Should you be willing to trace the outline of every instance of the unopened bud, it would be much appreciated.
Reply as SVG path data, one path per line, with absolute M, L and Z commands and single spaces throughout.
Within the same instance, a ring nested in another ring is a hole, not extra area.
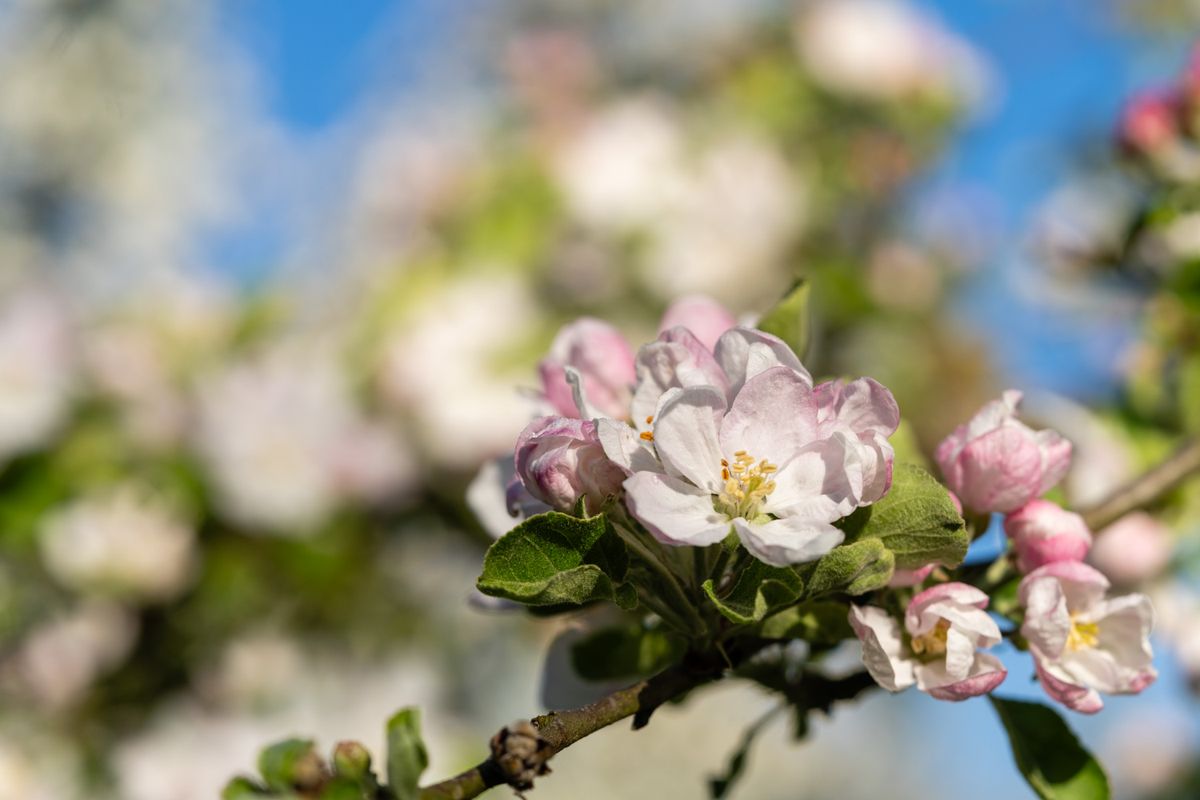
M 371 764 L 371 755 L 361 743 L 354 741 L 342 741 L 335 746 L 332 758 L 335 770 L 337 775 L 357 779 L 364 777 L 370 770 Z
M 551 772 L 547 763 L 553 752 L 549 743 L 540 737 L 537 730 L 529 721 L 523 720 L 512 723 L 500 731 L 491 740 L 492 760 L 499 766 L 509 785 L 520 791 L 532 789 L 534 779 Z

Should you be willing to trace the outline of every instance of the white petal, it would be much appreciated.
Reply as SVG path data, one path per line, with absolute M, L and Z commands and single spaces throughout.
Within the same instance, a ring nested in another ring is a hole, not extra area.
M 1022 585 L 1025 610 L 1025 619 L 1021 629 L 1022 635 L 1035 647 L 1052 659 L 1063 653 L 1071 626 L 1071 622 L 1064 593 L 1058 581 L 1051 577 L 1044 577 Z
M 896 692 L 915 684 L 914 661 L 907 657 L 899 623 L 881 608 L 869 606 L 852 606 L 850 607 L 849 620 L 862 644 L 862 659 L 868 671 L 878 684 L 889 691 Z
M 741 518 L 734 519 L 733 523 L 740 540 L 750 553 L 760 560 L 776 566 L 784 566 L 812 561 L 825 555 L 844 540 L 844 533 L 825 522 L 795 516 L 776 519 L 761 523 L 751 522 Z
M 706 492 L 676 478 L 651 472 L 638 472 L 624 482 L 627 504 L 631 512 L 650 532 L 657 540 L 665 544 L 706 546 L 724 540 L 731 527 L 727 518 L 714 510 L 711 496 Z
M 742 327 L 738 327 L 725 332 L 718 340 L 714 352 L 717 361 L 728 377 L 731 396 L 736 395 L 747 381 L 770 368 L 780 366 L 787 367 L 801 377 L 811 389 L 813 383 L 811 376 L 788 345 L 777 337 L 759 330 Z
M 664 394 L 655 416 L 653 432 L 656 451 L 668 474 L 685 478 L 710 493 L 718 493 L 721 488 L 720 476 L 722 455 L 718 442 L 718 422 L 724 410 L 724 399 L 721 392 L 711 386 L 696 386 L 682 389 L 673 389 Z
M 817 439 L 816 404 L 811 389 L 796 372 L 776 366 L 749 380 L 735 397 L 722 423 L 720 441 L 723 450 L 727 455 L 743 449 L 756 459 L 766 459 L 780 467 Z
M 663 468 L 657 457 L 653 446 L 649 441 L 642 439 L 637 431 L 626 423 L 607 418 L 597 419 L 597 434 L 606 455 L 609 459 L 631 473 L 641 471 L 662 472 Z

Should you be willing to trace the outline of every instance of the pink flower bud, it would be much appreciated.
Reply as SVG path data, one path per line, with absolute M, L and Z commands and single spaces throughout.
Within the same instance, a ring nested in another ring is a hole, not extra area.
M 1143 155 L 1158 152 L 1178 139 L 1179 133 L 1179 99 L 1173 92 L 1161 91 L 1146 91 L 1132 98 L 1124 108 L 1119 125 L 1118 134 L 1121 145 L 1132 153 Z
M 621 333 L 605 322 L 584 317 L 562 328 L 554 340 L 549 354 L 539 365 L 544 395 L 555 412 L 565 417 L 581 417 L 581 411 L 577 406 L 565 373 L 565 367 L 575 368 L 581 376 L 583 393 L 589 405 L 598 413 L 618 419 L 628 418 L 633 385 L 636 379 L 633 351 Z
M 1128 585 L 1143 582 L 1156 576 L 1164 570 L 1170 560 L 1173 548 L 1169 528 L 1145 512 L 1133 512 L 1121 518 L 1100 532 L 1091 554 L 1091 562 L 1116 583 Z
M 916 569 L 909 570 L 901 569 L 895 569 L 893 575 L 888 584 L 889 587 L 896 588 L 906 588 L 919 585 L 925 581 L 936 565 L 931 563 Z
M 711 298 L 703 295 L 690 295 L 675 301 L 665 312 L 659 327 L 659 334 L 678 326 L 686 328 L 710 351 L 714 349 L 718 338 L 726 331 L 736 326 L 737 322 L 733 315 L 719 303 Z
M 522 484 L 533 497 L 560 511 L 572 511 L 581 498 L 585 498 L 588 512 L 593 513 L 599 510 L 608 497 L 617 494 L 626 475 L 623 470 L 608 460 L 598 439 L 595 422 L 562 417 L 542 417 L 533 421 L 519 436 L 514 455 L 515 470 Z
M 1083 561 L 1092 545 L 1092 536 L 1085 522 L 1078 514 L 1064 510 L 1053 502 L 1037 499 L 1007 516 L 1004 523 L 1004 530 L 1015 545 L 1018 569 L 1025 574 L 1046 564 L 1063 561 Z
M 990 402 L 965 425 L 961 425 L 939 445 L 935 455 L 948 486 L 966 506 L 979 512 L 1013 512 L 1048 490 L 1062 479 L 1070 464 L 1071 444 L 1052 430 L 1034 431 L 1016 418 L 1016 408 L 1022 396 L 1019 391 L 1009 390 L 999 400 Z

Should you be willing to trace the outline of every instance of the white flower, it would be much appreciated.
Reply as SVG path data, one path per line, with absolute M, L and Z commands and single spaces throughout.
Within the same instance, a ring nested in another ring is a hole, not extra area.
M 1099 692 L 1114 694 L 1137 694 L 1156 680 L 1149 637 L 1153 622 L 1153 609 L 1149 598 L 1139 593 L 1108 599 L 1109 581 L 1097 570 L 1079 562 L 1064 561 L 1047 564 L 1023 578 L 1018 593 L 1026 615 L 1020 633 L 1028 640 L 1042 686 L 1051 698 L 1081 713 L 1095 713 L 1104 706 Z
M 989 597 L 981 591 L 963 583 L 952 582 L 936 585 L 914 596 L 906 609 L 903 632 L 898 621 L 882 608 L 870 606 L 851 606 L 849 620 L 862 644 L 864 664 L 876 682 L 889 691 L 896 692 L 913 685 L 939 699 L 956 701 L 990 692 L 1005 679 L 1007 672 L 996 657 L 978 650 L 996 645 L 1002 639 L 997 623 L 985 612 Z
M 723 540 L 733 530 L 751 553 L 770 564 L 783 565 L 817 559 L 842 541 L 843 533 L 831 524 L 860 505 L 863 492 L 863 463 L 858 443 L 840 430 L 822 439 L 817 418 L 817 402 L 806 378 L 788 367 L 769 368 L 747 380 L 728 407 L 725 393 L 709 385 L 670 389 L 661 397 L 649 435 L 664 471 L 637 471 L 624 483 L 629 509 L 656 537 L 665 544 L 706 546 Z
M 555 170 L 569 209 L 582 221 L 601 230 L 621 232 L 651 225 L 683 191 L 683 142 L 678 124 L 664 104 L 654 99 L 640 97 L 623 101 L 602 110 L 557 156 Z
M 186 586 L 193 574 L 195 563 L 195 538 L 192 529 L 166 506 L 131 485 L 106 494 L 80 499 L 53 513 L 44 523 L 40 536 L 41 553 L 48 571 L 64 585 L 80 590 L 154 601 L 173 598 Z

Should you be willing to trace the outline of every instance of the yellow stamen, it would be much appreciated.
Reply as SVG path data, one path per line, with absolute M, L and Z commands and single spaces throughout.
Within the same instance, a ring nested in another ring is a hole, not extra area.
M 654 439 L 653 433 L 648 431 L 639 433 L 639 437 L 646 441 L 653 441 Z
M 1098 646 L 1099 641 L 1099 625 L 1094 622 L 1079 622 L 1072 614 L 1071 625 L 1067 640 L 1067 647 L 1072 651 Z
M 912 637 L 910 645 L 914 654 L 926 656 L 941 656 L 947 651 L 947 640 L 950 623 L 943 619 L 938 621 L 932 630 L 925 634 Z
M 654 415 L 650 415 L 645 418 L 645 423 L 647 424 L 651 424 L 654 419 Z
M 716 507 L 730 516 L 753 519 L 761 514 L 761 502 L 776 489 L 776 483 L 769 477 L 779 469 L 766 460 L 757 461 L 743 449 L 734 453 L 734 461 L 731 465 L 727 459 L 721 459 L 721 475 L 725 485 L 717 500 Z

